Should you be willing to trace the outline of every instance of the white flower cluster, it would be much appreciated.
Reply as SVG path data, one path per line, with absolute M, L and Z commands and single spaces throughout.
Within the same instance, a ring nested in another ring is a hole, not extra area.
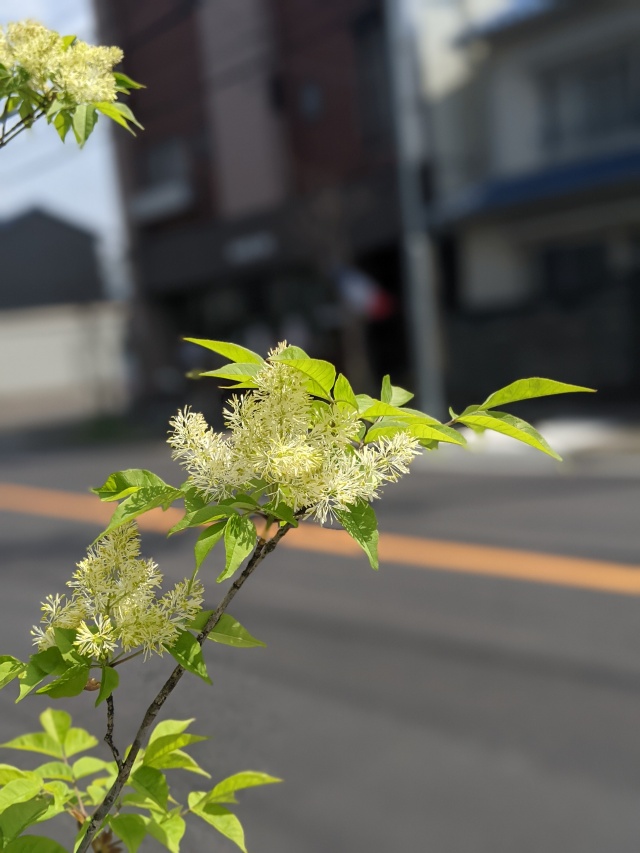
M 364 446 L 357 440 L 362 423 L 354 409 L 344 404 L 314 399 L 306 389 L 307 379 L 300 370 L 274 359 L 285 347 L 284 343 L 273 350 L 255 378 L 257 389 L 231 399 L 230 407 L 224 413 L 228 434 L 214 433 L 202 415 L 186 409 L 172 418 L 169 442 L 174 456 L 188 472 L 190 483 L 210 500 L 221 500 L 239 492 L 249 492 L 261 487 L 269 500 L 282 501 L 292 508 L 323 523 L 338 511 L 363 500 L 368 502 L 378 497 L 381 486 L 407 472 L 409 464 L 420 451 L 419 442 L 404 431 Z
M 34 643 L 42 650 L 55 645 L 54 628 L 71 628 L 77 631 L 75 643 L 80 653 L 101 661 L 111 657 L 119 644 L 124 653 L 141 647 L 147 656 L 151 651 L 160 654 L 177 639 L 179 629 L 184 628 L 202 607 L 203 587 L 199 581 L 184 580 L 158 599 L 155 590 L 161 586 L 162 576 L 154 561 L 140 558 L 140 540 L 135 523 L 129 523 L 107 534 L 90 549 L 86 558 L 77 564 L 77 570 L 67 585 L 73 589 L 72 596 L 50 595 L 42 605 L 42 625 L 33 627 Z
M 69 46 L 59 34 L 34 21 L 27 20 L 10 24 L 4 29 L 0 28 L 0 63 L 10 70 L 21 68 L 28 72 L 30 84 L 37 90 L 46 92 L 53 89 L 66 96 L 77 104 L 108 101 L 113 102 L 117 98 L 116 85 L 113 75 L 113 67 L 123 59 L 122 51 L 116 47 L 93 46 L 77 39 Z

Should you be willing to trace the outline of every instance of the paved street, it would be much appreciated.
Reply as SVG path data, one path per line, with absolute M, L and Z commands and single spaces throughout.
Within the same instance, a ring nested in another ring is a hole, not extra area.
M 250 767 L 284 778 L 284 785 L 242 793 L 237 811 L 245 824 L 249 853 L 630 853 L 640 847 L 640 597 L 515 579 L 431 569 L 388 562 L 375 574 L 364 559 L 283 548 L 266 563 L 234 602 L 231 612 L 268 647 L 243 651 L 209 644 L 208 657 L 213 689 L 188 676 L 166 706 L 166 717 L 198 717 L 194 729 L 214 736 L 193 751 L 217 778 Z M 467 474 L 460 468 L 425 466 L 389 492 L 378 508 L 381 530 L 402 535 L 553 554 L 640 567 L 638 520 L 640 479 L 574 468 L 556 469 L 543 460 L 537 473 Z M 0 543 L 5 580 L 0 627 L 0 652 L 28 655 L 30 625 L 38 619 L 40 599 L 60 589 L 100 527 L 93 522 L 1 511 Z M 0 482 L 84 493 L 114 469 L 145 466 L 179 483 L 162 443 L 70 451 L 4 453 L 0 458 Z M 170 664 L 166 659 L 143 667 L 132 664 L 117 695 L 117 738 L 123 744 L 135 729 L 140 706 L 151 698 Z M 169 578 L 178 579 L 191 569 L 193 538 L 146 533 L 142 543 Z M 37 697 L 13 706 L 14 687 L 3 692 L 0 737 L 4 740 L 33 725 L 45 704 Z M 103 726 L 103 711 L 95 712 L 91 694 L 65 704 L 77 720 L 95 730 Z M 186 853 L 237 849 L 198 827 L 189 830 Z M 176 775 L 176 792 L 201 780 Z M 207 603 L 214 604 L 220 592 L 211 584 Z

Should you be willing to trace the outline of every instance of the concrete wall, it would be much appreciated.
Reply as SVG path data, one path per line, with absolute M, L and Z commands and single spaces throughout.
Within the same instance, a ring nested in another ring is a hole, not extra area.
M 19 309 L 0 313 L 0 362 L 3 366 L 0 376 L 0 429 L 45 425 L 57 422 L 70 422 L 82 418 L 122 411 L 127 401 L 127 380 L 123 346 L 127 311 L 122 304 L 101 302 L 82 305 Z
M 517 246 L 499 226 L 469 226 L 461 236 L 461 264 L 462 272 L 461 305 L 467 309 L 482 309 L 502 308 L 517 304 L 528 296 L 530 285 L 527 272 L 526 258 Z

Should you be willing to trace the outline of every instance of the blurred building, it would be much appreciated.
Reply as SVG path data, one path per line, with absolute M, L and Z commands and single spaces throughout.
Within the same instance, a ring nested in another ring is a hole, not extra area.
M 520 0 L 499 4 L 472 0 L 468 3 L 422 4 L 421 31 L 425 75 L 423 80 L 433 151 L 435 201 L 429 212 L 429 224 L 439 247 L 447 314 L 450 392 L 464 402 L 491 386 L 525 375 L 546 375 L 599 388 L 604 399 L 637 401 L 640 388 L 640 5 L 632 0 Z
M 179 335 L 231 338 L 259 350 L 285 336 L 317 354 L 336 358 L 366 383 L 374 373 L 405 371 L 397 194 L 382 0 L 219 0 L 215 2 L 95 0 L 103 39 L 122 45 L 127 73 L 148 87 L 132 98 L 132 106 L 146 130 L 136 139 L 118 138 L 127 205 L 135 246 L 138 294 L 136 339 L 144 377 L 156 390 L 177 391 L 184 368 L 193 367 L 195 355 L 179 345 Z
M 123 359 L 123 337 L 126 321 L 122 305 L 105 300 L 93 235 L 54 216 L 35 210 L 0 223 L 0 256 L 2 260 L 2 286 L 0 290 L 0 364 L 0 428 L 38 426 L 115 412 L 124 406 L 126 398 L 126 380 Z

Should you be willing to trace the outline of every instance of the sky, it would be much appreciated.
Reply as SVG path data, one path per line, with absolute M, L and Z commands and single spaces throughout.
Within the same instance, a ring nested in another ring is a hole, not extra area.
M 79 150 L 71 135 L 63 145 L 54 129 L 43 123 L 36 124 L 33 129 L 22 134 L 3 151 L 0 157 L 0 219 L 7 219 L 34 207 L 53 213 L 96 234 L 99 238 L 98 248 L 104 267 L 108 290 L 112 296 L 124 297 L 128 289 L 125 257 L 126 251 L 124 230 L 121 225 L 119 188 L 110 136 L 111 130 L 102 119 L 83 150 Z M 0 24 L 4 25 L 12 21 L 32 18 L 64 34 L 73 34 L 92 43 L 97 43 L 91 0 L 0 0 Z

